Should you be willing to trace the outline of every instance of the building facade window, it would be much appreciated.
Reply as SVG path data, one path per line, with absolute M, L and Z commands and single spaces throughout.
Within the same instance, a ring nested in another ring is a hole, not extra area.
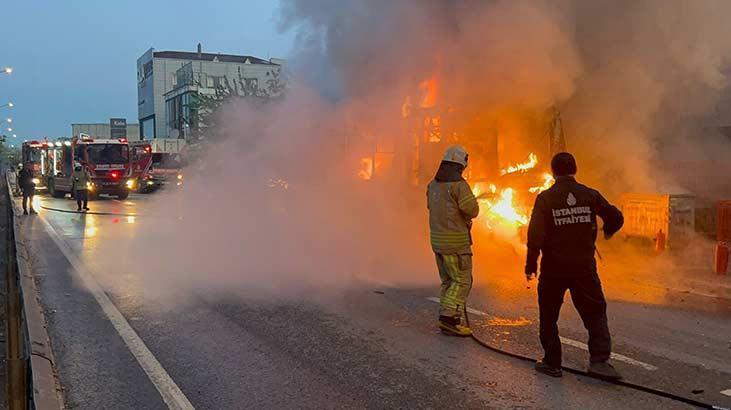
M 147 139 L 151 139 L 156 137 L 155 132 L 155 115 L 150 116 L 150 117 L 140 120 L 140 139 L 142 140 Z
M 146 78 L 150 77 L 153 73 L 153 60 L 146 62 L 143 65 L 143 77 Z
M 166 101 L 167 127 L 171 135 L 177 135 L 181 138 L 187 138 L 186 134 L 197 125 L 196 116 L 197 113 L 194 106 L 195 98 L 194 92 L 187 92 L 183 94 L 175 96 Z M 171 132 L 177 129 L 177 133 Z

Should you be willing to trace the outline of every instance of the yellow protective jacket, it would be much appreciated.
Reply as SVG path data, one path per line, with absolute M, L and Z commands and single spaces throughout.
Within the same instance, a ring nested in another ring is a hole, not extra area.
M 74 190 L 86 190 L 88 189 L 87 185 L 90 180 L 90 176 L 86 170 L 83 169 L 79 171 L 74 170 L 73 175 Z
M 440 182 L 435 179 L 428 185 L 427 194 L 427 204 L 429 211 L 430 234 L 432 248 L 435 253 L 446 254 L 471 254 L 472 241 L 470 232 L 472 221 L 479 214 L 479 205 L 468 183 L 460 177 L 457 181 Z

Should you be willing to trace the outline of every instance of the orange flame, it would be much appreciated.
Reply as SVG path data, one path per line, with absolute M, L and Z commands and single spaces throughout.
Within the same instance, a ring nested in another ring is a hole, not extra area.
M 371 180 L 373 176 L 374 170 L 374 163 L 373 158 L 369 157 L 365 157 L 360 160 L 361 164 L 361 168 L 358 173 L 358 177 L 364 180 Z
M 499 225 L 504 227 L 517 228 L 528 224 L 528 216 L 520 212 L 516 207 L 514 203 L 515 197 L 515 192 L 513 188 L 505 188 L 498 191 L 498 189 L 495 184 L 481 183 L 476 183 L 472 190 L 475 195 L 482 208 L 479 219 L 483 220 L 488 229 L 492 229 Z
M 543 185 L 529 188 L 529 192 L 532 193 L 540 193 L 548 189 L 553 185 L 555 181 L 554 177 L 550 174 L 548 173 L 544 173 L 543 175 L 544 181 Z
M 506 168 L 501 170 L 501 175 L 511 174 L 517 172 L 525 172 L 530 169 L 534 168 L 537 165 L 538 161 L 536 154 L 530 153 L 527 161 L 522 163 L 514 164 L 516 165 L 511 165 Z
M 511 188 L 505 188 L 500 192 L 500 197 L 496 202 L 486 201 L 489 211 L 489 218 L 492 219 L 501 224 L 516 227 L 527 225 L 528 221 L 528 217 L 525 215 L 518 212 L 514 205 L 514 190 Z

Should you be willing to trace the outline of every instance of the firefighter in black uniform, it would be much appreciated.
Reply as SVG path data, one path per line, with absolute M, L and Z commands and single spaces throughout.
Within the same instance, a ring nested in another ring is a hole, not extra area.
M 577 171 L 575 159 L 571 154 L 563 152 L 555 155 L 550 166 L 557 182 L 550 188 L 537 196 L 533 210 L 528 231 L 528 251 L 525 269 L 526 279 L 531 280 L 538 270 L 538 258 L 542 253 L 538 291 L 540 319 L 540 341 L 545 353 L 544 358 L 536 363 L 536 370 L 555 377 L 562 376 L 561 363 L 562 350 L 557 324 L 566 289 L 570 291 L 573 302 L 589 334 L 590 373 L 606 379 L 621 379 L 620 375 L 609 362 L 611 346 L 606 310 L 606 302 L 598 275 L 594 253 L 598 229 L 597 215 L 603 220 L 602 228 L 605 238 L 609 238 L 621 228 L 624 222 L 622 213 L 608 202 L 598 191 L 578 183 L 574 177 Z
M 18 178 L 18 184 L 22 192 L 23 199 L 22 204 L 24 212 L 24 215 L 28 215 L 28 208 L 30 208 L 30 214 L 36 214 L 36 213 L 33 207 L 33 202 L 35 191 L 35 185 L 32 168 L 32 163 L 27 161 L 19 173 Z

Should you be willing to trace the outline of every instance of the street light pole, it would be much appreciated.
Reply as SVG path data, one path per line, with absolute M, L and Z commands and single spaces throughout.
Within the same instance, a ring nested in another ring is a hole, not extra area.
M 13 70 L 13 68 L 11 67 L 4 67 L 2 71 L 4 73 L 9 75 L 12 74 Z
M 0 104 L 0 108 L 8 107 L 9 108 L 13 108 L 14 106 L 15 105 L 11 102 L 8 102 L 8 103 L 1 105 Z

